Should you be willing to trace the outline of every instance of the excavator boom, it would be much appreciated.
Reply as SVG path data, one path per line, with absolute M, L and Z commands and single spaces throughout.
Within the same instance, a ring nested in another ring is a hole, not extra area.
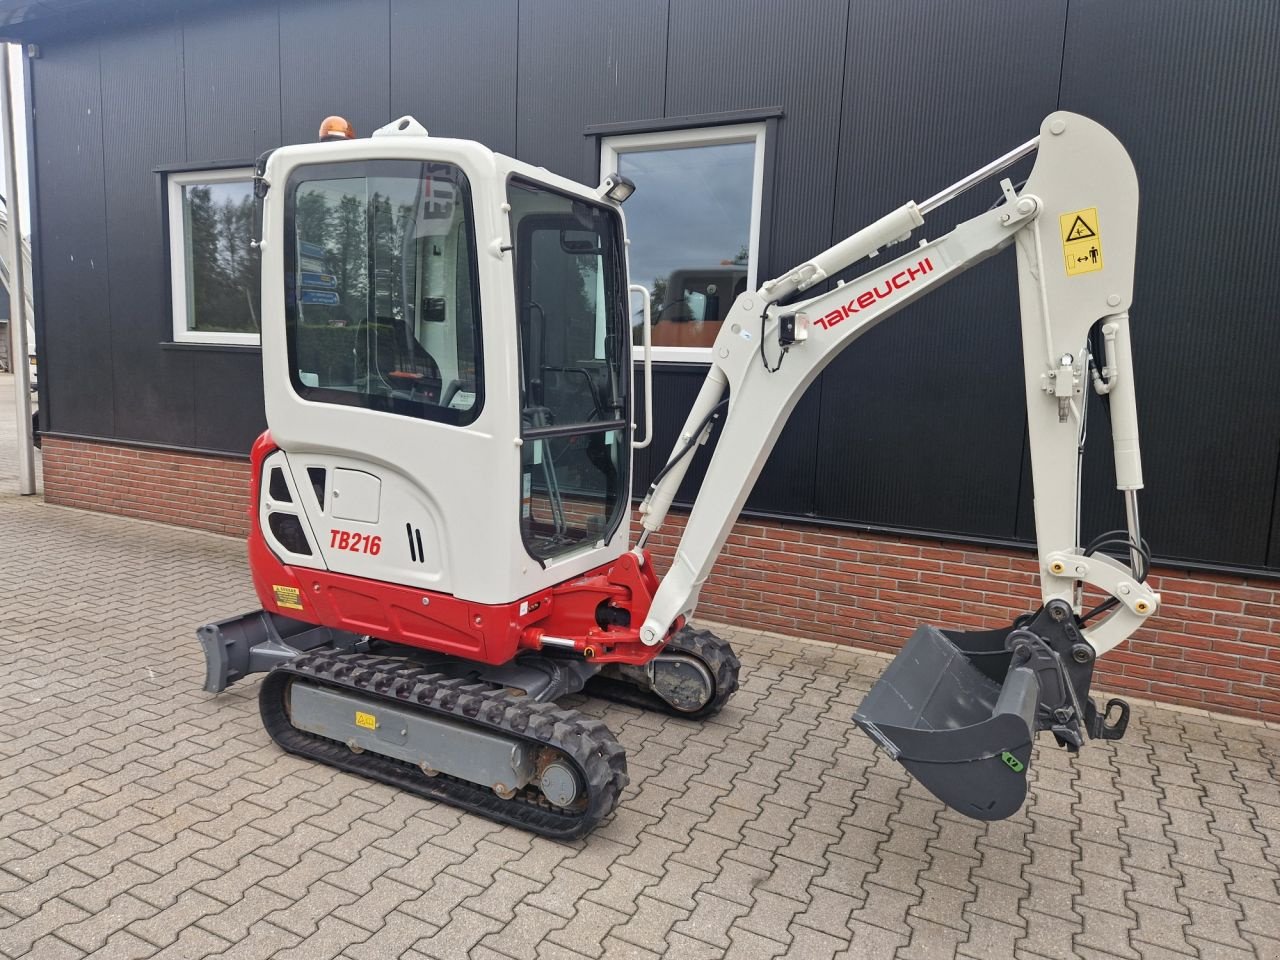
M 919 206 L 910 202 L 816 257 L 737 299 L 714 345 L 710 369 L 666 468 L 640 507 L 645 538 L 660 528 L 697 445 L 724 411 L 717 443 L 667 576 L 662 580 L 640 634 L 646 643 L 661 643 L 673 623 L 694 613 L 699 592 L 775 442 L 805 389 L 837 355 L 870 329 L 955 276 L 1011 245 L 1016 246 L 1026 397 L 1042 600 L 1041 616 L 1030 625 L 978 637 L 922 628 L 865 701 L 855 720 L 953 807 L 988 820 L 1008 815 L 1021 804 L 1032 736 L 1047 728 L 1073 748 L 1083 743 L 1082 730 L 1100 736 L 1116 733 L 1086 704 L 1093 660 L 1131 635 L 1156 608 L 1160 598 L 1146 585 L 1135 493 L 1142 486 L 1128 313 L 1132 297 L 1138 202 L 1136 175 L 1126 151 L 1107 130 L 1082 116 L 1059 112 L 1046 118 L 1039 136 Z M 1089 337 L 1096 326 L 1105 342 L 1105 364 L 1094 385 L 1109 401 L 1118 487 L 1125 493 L 1131 526 L 1120 536 L 1135 560 L 1132 568 L 1079 543 L 1079 458 L 1090 378 Z M 795 297 L 923 226 L 925 213 L 1034 150 L 1035 166 L 1022 190 L 1003 180 L 1004 202 L 852 280 L 803 301 Z M 1080 599 L 1085 584 L 1108 595 L 1105 617 L 1086 623 Z

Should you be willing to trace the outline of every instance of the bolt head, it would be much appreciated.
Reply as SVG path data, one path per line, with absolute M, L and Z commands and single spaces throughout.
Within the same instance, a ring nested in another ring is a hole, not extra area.
M 1121 297 L 1116 294 L 1108 295 L 1107 301 L 1108 305 L 1115 307 L 1120 305 L 1121 301 Z
M 1059 118 L 1052 121 L 1050 125 L 1050 132 L 1055 135 L 1060 135 L 1066 130 L 1066 120 Z

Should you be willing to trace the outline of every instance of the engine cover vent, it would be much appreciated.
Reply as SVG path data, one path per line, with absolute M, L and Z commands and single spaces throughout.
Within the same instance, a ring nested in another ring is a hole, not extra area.
M 423 548 L 423 544 L 421 530 L 417 528 L 407 521 L 406 526 L 406 532 L 408 541 L 411 560 L 416 563 L 425 563 L 425 554 Z

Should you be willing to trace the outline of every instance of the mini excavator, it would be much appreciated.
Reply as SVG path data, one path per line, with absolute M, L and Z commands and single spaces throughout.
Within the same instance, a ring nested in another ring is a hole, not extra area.
M 833 358 L 867 331 L 978 262 L 1015 247 L 1042 605 L 1004 629 L 968 633 L 921 625 L 863 700 L 852 720 L 945 804 L 979 821 L 1009 817 L 1024 803 L 1034 738 L 1045 730 L 1067 749 L 1124 734 L 1128 705 L 1090 699 L 1093 665 L 1157 610 L 1136 502 L 1142 484 L 1129 323 L 1139 195 L 1132 161 L 1114 135 L 1086 117 L 1059 111 L 1044 120 L 1039 135 L 922 203 L 910 202 L 732 303 L 713 346 L 705 379 L 670 455 L 639 507 L 639 535 L 632 543 L 632 451 L 652 440 L 652 394 L 648 291 L 628 283 L 623 204 L 636 186 L 615 174 L 594 189 L 467 141 L 437 138 L 406 116 L 359 140 L 339 117 L 325 121 L 320 143 L 279 147 L 258 161 L 266 431 L 252 447 L 250 567 L 262 609 L 199 629 L 210 693 L 260 672 L 260 711 L 268 733 L 284 750 L 556 839 L 580 837 L 614 809 L 628 780 L 624 751 L 604 722 L 555 702 L 580 691 L 694 719 L 717 713 L 738 687 L 740 662 L 727 642 L 691 623 L 699 593 L 766 459 L 801 395 Z M 1117 487 L 1126 501 L 1127 527 L 1080 546 L 1080 464 L 1089 389 L 1102 396 L 1110 419 Z M 934 209 L 1034 152 L 1034 169 L 1020 188 L 1003 178 L 996 206 L 892 257 Z M 660 578 L 644 545 L 662 526 L 696 449 L 718 435 L 669 571 Z M 644 436 L 634 413 L 637 379 L 643 379 Z M 836 276 L 869 257 L 874 265 L 850 282 Z

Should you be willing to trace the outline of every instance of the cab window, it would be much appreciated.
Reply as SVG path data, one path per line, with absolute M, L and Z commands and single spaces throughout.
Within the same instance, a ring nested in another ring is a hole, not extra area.
M 377 161 L 308 166 L 294 170 L 287 187 L 285 242 L 286 319 L 291 380 L 299 395 L 310 400 L 355 406 L 460 425 L 475 420 L 483 398 L 479 299 L 470 190 L 464 173 L 452 164 L 403 161 Z

